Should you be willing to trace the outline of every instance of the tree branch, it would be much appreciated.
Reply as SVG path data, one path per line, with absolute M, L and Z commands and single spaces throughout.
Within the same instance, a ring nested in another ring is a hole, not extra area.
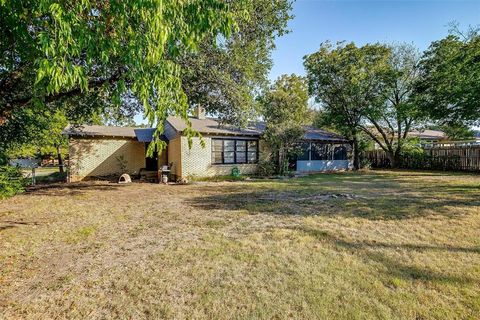
M 14 109 L 18 107 L 22 107 L 29 103 L 33 99 L 33 95 L 29 97 L 27 97 L 14 100 L 6 104 L 5 108 L 0 111 L 0 123 L 7 118 L 8 114 L 10 114 Z M 53 95 L 48 95 L 44 97 L 44 103 L 51 103 L 65 97 L 72 97 L 81 94 L 83 91 L 79 86 L 68 91 L 61 92 Z M 112 84 L 120 80 L 121 76 L 121 72 L 116 72 L 106 79 L 98 79 L 92 80 L 88 82 L 88 88 L 96 88 L 100 87 L 105 84 Z

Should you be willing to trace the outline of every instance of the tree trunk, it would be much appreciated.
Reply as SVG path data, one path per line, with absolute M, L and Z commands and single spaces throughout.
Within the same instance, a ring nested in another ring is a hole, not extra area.
M 400 154 L 396 151 L 393 155 L 392 168 L 399 168 L 401 164 L 402 161 L 401 160 Z
M 401 159 L 400 154 L 398 150 L 390 150 L 386 151 L 387 156 L 390 161 L 390 168 L 394 169 L 399 168 L 399 167 L 401 164 Z
M 358 139 L 357 134 L 354 134 L 353 137 L 353 166 L 354 170 L 359 170 L 360 168 L 360 153 Z
M 284 146 L 282 146 L 279 152 L 279 170 L 278 170 L 280 175 L 285 175 L 285 151 L 283 147 Z
M 57 155 L 58 162 L 59 166 L 59 172 L 61 173 L 65 172 L 64 171 L 63 159 L 60 151 L 60 145 L 56 145 Z

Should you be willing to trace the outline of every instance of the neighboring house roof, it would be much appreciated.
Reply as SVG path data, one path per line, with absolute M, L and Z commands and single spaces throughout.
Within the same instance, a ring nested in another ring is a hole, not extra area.
M 412 131 L 407 134 L 411 137 L 418 137 L 419 139 L 438 140 L 447 139 L 446 135 L 443 131 L 435 130 L 423 130 L 421 131 Z
M 68 125 L 62 133 L 69 136 L 98 137 L 115 137 L 136 139 L 141 142 L 151 142 L 155 128 L 147 128 L 125 127 L 110 126 L 90 125 Z M 161 140 L 165 140 L 165 136 L 161 136 Z
M 156 128 L 116 127 L 112 126 L 84 125 L 77 125 L 75 126 L 68 126 L 63 133 L 70 136 L 97 137 L 118 137 L 135 139 L 141 142 L 147 142 L 151 141 Z M 222 125 L 218 120 L 211 118 L 202 119 L 194 118 L 190 118 L 192 125 L 192 129 L 204 135 L 216 135 L 254 137 L 260 137 L 265 129 L 265 122 L 252 122 L 247 128 L 241 128 L 230 125 Z M 306 132 L 303 139 L 309 140 L 347 142 L 348 140 L 337 134 L 305 125 Z M 170 116 L 167 121 L 176 132 L 181 133 L 188 127 L 182 118 Z M 160 139 L 164 140 L 168 140 L 163 134 Z

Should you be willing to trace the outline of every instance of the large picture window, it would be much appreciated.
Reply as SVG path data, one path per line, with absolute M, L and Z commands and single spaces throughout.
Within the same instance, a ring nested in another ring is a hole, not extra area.
M 217 164 L 233 164 L 256 163 L 258 162 L 258 140 L 220 139 L 212 139 L 212 163 Z

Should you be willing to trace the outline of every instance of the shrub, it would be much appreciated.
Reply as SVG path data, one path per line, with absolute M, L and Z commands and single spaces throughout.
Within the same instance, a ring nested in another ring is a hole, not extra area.
M 257 174 L 262 177 L 268 177 L 274 174 L 275 170 L 275 166 L 272 160 L 268 159 L 261 159 L 259 162 L 258 167 Z
M 5 166 L 0 166 L 0 199 L 4 199 L 15 195 L 24 191 L 27 181 L 24 177 L 19 167 L 15 167 L 7 165 L 3 165 Z

